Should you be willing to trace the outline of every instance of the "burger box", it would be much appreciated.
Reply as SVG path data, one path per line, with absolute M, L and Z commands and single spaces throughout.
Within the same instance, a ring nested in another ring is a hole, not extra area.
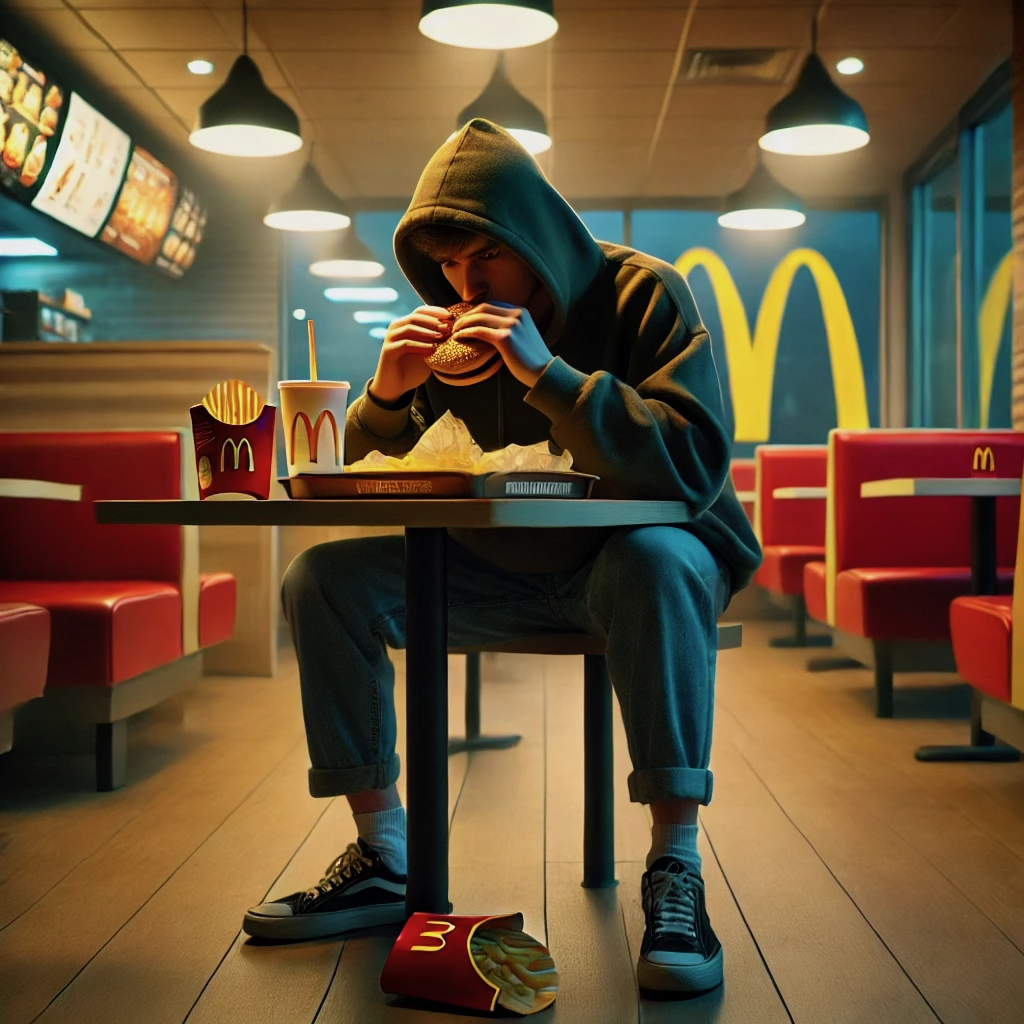
M 336 474 L 310 474 L 278 478 L 291 499 L 390 498 L 539 498 L 584 499 L 589 497 L 597 476 L 573 472 L 498 472 L 475 474 L 464 471 L 438 470 L 417 471 L 347 472 Z

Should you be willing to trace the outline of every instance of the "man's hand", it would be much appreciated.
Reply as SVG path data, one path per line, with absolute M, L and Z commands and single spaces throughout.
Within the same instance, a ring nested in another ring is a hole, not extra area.
M 458 331 L 460 338 L 468 337 L 491 344 L 498 350 L 511 373 L 527 387 L 532 388 L 551 360 L 552 356 L 536 327 L 529 312 L 524 308 L 499 302 L 484 302 L 459 318 Z
M 449 335 L 451 315 L 443 307 L 421 306 L 409 314 L 392 321 L 388 326 L 374 377 L 368 389 L 373 397 L 385 403 L 393 403 L 408 391 L 417 387 L 429 378 L 431 371 L 424 361 L 434 350 L 437 344 Z

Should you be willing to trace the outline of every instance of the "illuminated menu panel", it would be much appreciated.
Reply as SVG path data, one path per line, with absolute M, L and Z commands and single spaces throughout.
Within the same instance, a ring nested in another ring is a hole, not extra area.
M 95 237 L 106 220 L 120 188 L 128 161 L 131 144 L 129 136 L 93 107 L 76 92 L 72 92 L 65 123 L 53 161 L 31 206 L 90 237 Z
M 20 199 L 30 200 L 38 190 L 42 174 L 47 163 L 52 157 L 65 108 L 66 89 L 54 82 L 35 64 L 29 64 L 14 45 L 0 38 L 0 182 Z
M 190 188 L 183 188 L 168 231 L 161 246 L 160 253 L 154 264 L 172 276 L 181 277 L 192 265 L 206 225 L 207 214 L 201 206 L 195 193 Z
M 157 255 L 170 223 L 178 187 L 176 174 L 141 147 L 136 146 L 114 209 L 100 236 L 103 241 L 143 264 L 150 264 Z

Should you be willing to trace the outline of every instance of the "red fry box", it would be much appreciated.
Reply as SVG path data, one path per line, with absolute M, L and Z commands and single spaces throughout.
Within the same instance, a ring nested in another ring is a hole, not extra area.
M 267 405 L 254 390 L 239 380 L 221 382 L 211 390 L 200 405 L 190 408 L 201 500 L 220 493 L 240 493 L 267 500 L 270 493 L 275 437 L 276 407 Z
M 380 984 L 385 993 L 494 1013 L 505 1011 L 523 1015 L 535 1014 L 554 1003 L 560 979 L 548 949 L 523 931 L 523 914 L 488 916 L 459 916 L 416 912 L 410 917 L 392 948 L 381 975 Z

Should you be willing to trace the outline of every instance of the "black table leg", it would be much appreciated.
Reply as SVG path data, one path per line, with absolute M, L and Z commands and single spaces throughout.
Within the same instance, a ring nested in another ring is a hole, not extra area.
M 987 496 L 972 498 L 971 551 L 972 562 L 971 571 L 972 593 L 978 595 L 995 595 L 998 591 L 996 534 L 996 497 Z M 982 761 L 989 762 L 1019 761 L 1021 754 L 1015 748 L 996 743 L 994 736 L 981 728 L 981 694 L 972 689 L 971 722 L 971 745 L 930 745 L 919 748 L 915 754 L 917 760 L 925 762 Z
M 448 754 L 452 755 L 466 751 L 505 749 L 511 748 L 520 742 L 522 736 L 513 734 L 493 736 L 481 735 L 481 652 L 473 652 L 466 655 L 465 688 L 465 737 L 453 737 L 448 740 Z
M 446 529 L 410 527 L 406 529 L 406 647 L 407 709 L 406 756 L 408 871 L 406 907 L 408 912 L 448 913 L 451 908 L 448 898 L 448 786 L 446 749 L 448 726 L 447 650 Z

